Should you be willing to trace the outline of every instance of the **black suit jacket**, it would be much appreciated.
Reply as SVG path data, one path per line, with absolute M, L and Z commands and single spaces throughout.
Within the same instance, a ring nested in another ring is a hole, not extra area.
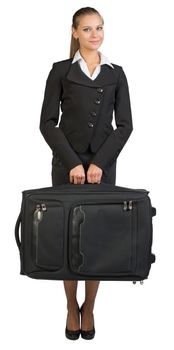
M 124 72 L 121 66 L 113 64 L 114 69 L 106 64 L 101 66 L 101 71 L 95 80 L 91 80 L 81 69 L 78 62 L 72 64 L 72 58 L 53 63 L 52 68 L 47 78 L 40 119 L 40 131 L 53 152 L 58 155 L 68 172 L 77 165 L 82 163 L 78 156 L 78 152 L 84 152 L 90 144 L 91 149 L 94 154 L 92 158 L 91 163 L 95 164 L 105 171 L 111 166 L 118 156 L 130 135 L 133 129 L 129 92 L 127 80 Z M 112 123 L 113 111 L 115 116 L 116 129 L 113 129 Z M 61 121 L 58 117 L 61 108 Z

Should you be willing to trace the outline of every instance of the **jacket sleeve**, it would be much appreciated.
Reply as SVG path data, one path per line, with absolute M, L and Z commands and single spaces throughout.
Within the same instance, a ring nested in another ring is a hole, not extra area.
M 45 140 L 52 150 L 57 153 L 68 172 L 74 167 L 82 163 L 78 156 L 69 143 L 62 130 L 58 127 L 56 127 L 59 119 L 59 113 L 61 98 L 62 87 L 61 80 L 61 74 L 56 66 L 54 62 L 52 68 L 47 78 L 46 83 L 43 102 L 41 110 L 40 123 L 39 127 L 42 134 Z
M 101 146 L 92 159 L 91 163 L 95 164 L 100 167 L 103 171 L 107 170 L 117 158 L 122 149 L 129 137 L 133 129 L 132 117 L 130 101 L 129 90 L 127 79 L 122 67 L 120 67 L 120 71 L 118 85 L 116 89 L 115 100 L 114 112 L 115 116 L 115 121 L 117 128 L 113 130 Z

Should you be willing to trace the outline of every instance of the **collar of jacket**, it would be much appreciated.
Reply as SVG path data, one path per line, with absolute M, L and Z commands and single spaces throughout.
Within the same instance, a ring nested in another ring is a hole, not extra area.
M 90 79 L 81 69 L 79 65 L 78 61 L 74 62 L 76 63 L 70 64 L 70 68 L 66 76 L 66 79 L 80 85 L 83 85 L 91 87 L 98 87 L 116 84 L 116 80 L 117 80 L 115 72 L 115 66 L 114 69 L 110 66 L 106 64 L 101 65 L 101 70 L 98 76 L 93 80 Z M 71 63 L 72 62 L 72 58 L 71 57 L 70 62 Z
M 100 66 L 104 64 L 108 64 L 110 66 L 114 69 L 113 65 L 110 62 L 106 56 L 101 53 L 103 52 L 98 51 L 100 56 L 100 62 L 99 64 Z M 77 61 L 81 61 L 81 60 L 85 63 L 86 63 L 82 56 L 81 57 L 80 50 L 78 49 L 75 54 L 72 61 L 72 64 L 76 62 Z

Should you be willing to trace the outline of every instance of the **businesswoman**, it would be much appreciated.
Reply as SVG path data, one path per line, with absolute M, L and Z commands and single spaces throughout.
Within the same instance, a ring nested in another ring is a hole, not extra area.
M 52 186 L 70 182 L 75 185 L 81 185 L 85 183 L 98 184 L 102 182 L 115 184 L 116 178 L 116 164 L 117 158 L 133 129 L 128 84 L 125 74 L 121 66 L 112 63 L 98 50 L 104 40 L 104 22 L 102 17 L 96 9 L 89 7 L 84 7 L 75 12 L 72 21 L 72 32 L 70 52 L 70 58 L 54 63 L 47 79 L 41 114 L 40 125 L 41 133 L 52 150 Z M 100 281 L 89 280 L 85 282 L 85 299 L 80 309 L 77 301 L 76 294 L 78 281 L 70 280 L 65 280 L 64 285 L 67 301 L 67 307 L 68 311 L 65 332 L 67 338 L 72 340 L 79 339 L 80 332 L 83 339 L 94 339 L 95 331 L 93 309 Z M 113 111 L 115 112 L 115 120 L 117 128 L 113 129 L 112 125 Z M 60 108 L 62 113 L 58 127 Z M 81 329 L 80 326 L 80 314 L 81 316 Z

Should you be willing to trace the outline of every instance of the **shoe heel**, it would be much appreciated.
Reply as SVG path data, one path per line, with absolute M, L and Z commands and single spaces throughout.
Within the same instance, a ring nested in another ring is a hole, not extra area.
M 70 340 L 77 340 L 79 337 L 81 333 L 81 332 L 80 328 L 79 330 L 72 331 L 74 330 L 69 330 L 66 326 L 65 331 L 65 336 Z M 78 308 L 79 313 L 80 312 L 80 308 Z
M 90 340 L 94 338 L 95 334 L 95 327 L 93 327 L 93 329 L 86 331 L 81 329 L 81 337 L 86 340 Z M 82 318 L 83 303 L 80 309 L 81 316 Z

